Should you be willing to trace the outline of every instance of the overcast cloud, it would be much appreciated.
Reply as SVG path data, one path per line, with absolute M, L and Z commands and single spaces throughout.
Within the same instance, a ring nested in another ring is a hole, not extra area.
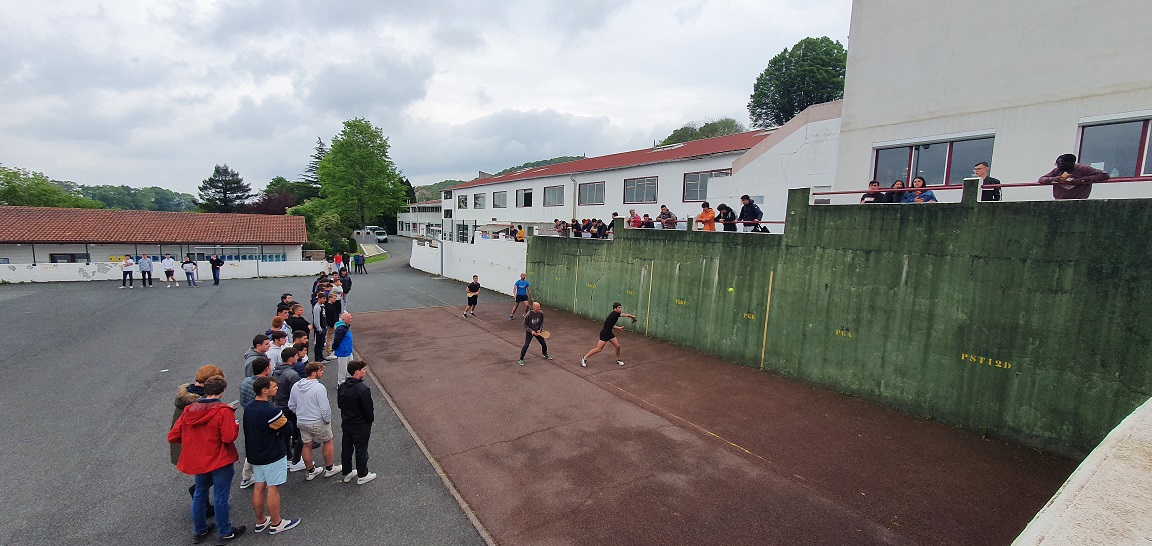
M 0 119 L 0 163 L 83 184 L 155 185 L 191 194 L 216 164 L 228 163 L 258 190 L 276 175 L 296 180 L 308 161 L 318 136 L 329 142 L 347 118 L 362 117 L 381 127 L 390 140 L 392 160 L 416 186 L 448 178 L 466 179 L 526 162 L 562 155 L 601 155 L 649 146 L 686 122 L 731 116 L 747 125 L 746 105 L 755 79 L 773 55 L 804 37 L 826 35 L 847 44 L 851 0 L 762 0 L 714 2 L 666 0 L 507 1 L 503 2 L 349 0 L 325 3 L 299 0 L 193 0 L 175 3 L 0 0 Z

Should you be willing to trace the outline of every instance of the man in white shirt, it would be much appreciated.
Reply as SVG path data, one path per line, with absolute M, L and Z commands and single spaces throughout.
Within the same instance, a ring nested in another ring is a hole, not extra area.
M 177 264 L 170 254 L 166 254 L 161 262 L 162 267 L 164 271 L 167 284 L 167 287 L 171 287 L 174 282 L 178 287 L 178 282 L 174 279 L 174 274 Z
M 120 265 L 122 269 L 122 284 L 120 288 L 121 290 L 127 285 L 128 288 L 134 288 L 133 284 L 134 278 L 135 263 L 130 256 L 125 256 Z

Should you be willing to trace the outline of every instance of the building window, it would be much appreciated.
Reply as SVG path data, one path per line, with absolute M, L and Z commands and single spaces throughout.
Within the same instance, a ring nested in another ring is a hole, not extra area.
M 522 189 L 516 191 L 516 207 L 532 207 L 532 189 Z
M 468 197 L 465 193 L 458 196 L 457 203 L 457 209 L 468 209 Z
M 974 165 L 980 161 L 991 163 L 994 141 L 994 137 L 927 143 L 891 148 L 877 149 L 875 153 L 875 164 L 873 179 L 880 181 L 882 187 L 890 187 L 895 180 L 903 180 L 906 184 L 910 183 L 910 179 L 919 176 L 924 178 L 927 185 L 961 185 L 964 178 L 971 177 Z
M 596 182 L 579 184 L 578 189 L 578 203 L 580 206 L 591 205 L 604 205 L 605 181 Z
M 1113 177 L 1131 177 L 1146 175 L 1152 171 L 1148 164 L 1148 147 L 1147 143 L 1148 119 L 1126 122 L 1086 126 L 1082 128 L 1078 162 L 1105 171 Z
M 544 206 L 560 206 L 564 205 L 564 186 L 550 186 L 544 188 Z
M 707 200 L 708 181 L 712 178 L 732 175 L 730 169 L 689 173 L 684 174 L 683 202 L 698 202 Z
M 85 262 L 89 259 L 87 254 L 65 253 L 51 253 L 49 256 L 49 263 L 74 263 Z
M 507 208 L 507 191 L 501 191 L 499 192 L 493 192 L 493 208 Z
M 452 210 L 454 209 L 444 209 L 443 212 L 443 218 L 447 218 L 448 219 L 452 218 Z
M 624 203 L 655 203 L 657 200 L 657 177 L 648 177 L 646 178 L 625 179 L 624 184 Z
M 468 224 L 460 223 L 462 224 L 457 225 L 457 242 L 466 243 L 468 242 L 469 228 Z
M 473 209 L 485 209 L 486 201 L 486 193 L 478 193 L 473 196 Z

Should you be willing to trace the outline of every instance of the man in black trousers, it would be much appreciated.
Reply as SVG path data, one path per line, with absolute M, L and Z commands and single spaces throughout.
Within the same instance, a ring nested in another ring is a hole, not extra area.
M 363 381 L 367 371 L 365 362 L 361 360 L 352 360 L 347 365 L 348 378 L 337 387 L 337 404 L 341 412 L 342 441 L 341 446 L 341 465 L 343 472 L 343 482 L 348 483 L 355 477 L 357 485 L 363 485 L 375 479 L 377 475 L 367 470 L 368 455 L 367 450 L 371 434 L 371 428 L 374 418 L 373 404 L 370 389 Z M 352 473 L 352 464 L 354 454 L 356 475 Z

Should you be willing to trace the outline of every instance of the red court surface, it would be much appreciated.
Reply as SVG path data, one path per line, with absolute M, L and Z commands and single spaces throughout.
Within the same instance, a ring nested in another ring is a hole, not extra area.
M 480 306 L 481 318 L 461 318 L 459 309 L 445 307 L 355 314 L 355 347 L 494 540 L 500 544 L 933 544 L 980 545 L 1009 544 L 1072 472 L 1075 462 L 997 441 L 851 397 L 813 387 L 630 332 L 619 333 L 626 366 L 616 366 L 610 346 L 581 369 L 579 358 L 595 344 L 600 323 L 545 309 L 549 349 L 556 361 L 543 360 L 534 341 L 523 366 L 516 365 L 524 334 L 520 320 L 507 321 L 507 305 Z

